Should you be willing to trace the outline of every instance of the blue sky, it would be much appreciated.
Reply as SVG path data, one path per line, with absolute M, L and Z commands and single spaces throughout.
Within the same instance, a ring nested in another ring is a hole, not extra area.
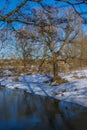
M 0 10 L 5 9 L 5 13 L 4 11 L 3 15 L 6 14 L 12 10 L 24 0 L 8 0 L 11 2 L 8 4 L 7 5 L 6 0 L 1 0 L 0 3 Z M 52 5 L 53 6 L 55 4 L 55 6 L 59 6 L 57 7 L 62 6 L 64 5 L 64 2 L 56 2 L 56 5 L 54 2 L 54 0 L 43 0 L 44 5 L 45 4 Z M 80 8 L 80 6 L 75 7 L 80 11 L 81 9 L 82 11 L 86 11 L 87 9 L 85 5 L 83 4 Z M 31 7 L 36 6 L 36 7 L 39 6 L 38 4 L 34 2 L 30 2 L 29 4 Z M 87 25 L 84 25 L 83 27 L 86 33 L 87 33 Z M 16 22 L 15 27 L 18 29 L 20 26 L 20 24 L 17 24 Z M 87 15 L 84 16 L 87 17 Z M 65 5 L 66 5 L 66 4 L 65 3 Z
M 0 3 L 0 10 L 4 9 L 5 8 L 6 9 L 3 14 L 3 15 L 11 11 L 12 10 L 24 0 L 8 0 L 9 2 L 9 4 L 6 3 L 6 0 L 1 0 Z M 54 3 L 57 3 L 55 5 L 59 7 L 67 4 L 65 2 L 54 2 L 54 0 L 43 0 L 43 3 L 46 4 L 50 5 L 54 5 Z M 87 5 L 83 4 L 83 5 L 76 6 L 77 10 L 80 11 L 84 12 L 87 11 Z M 38 6 L 38 4 L 34 2 L 30 2 L 29 4 L 31 7 L 36 6 Z M 87 25 L 84 25 L 83 27 L 86 32 L 87 32 Z M 87 18 L 87 15 L 85 15 L 83 16 Z M 18 25 L 15 26 L 18 27 Z M 64 3 L 65 3 L 65 4 L 64 5 Z
M 1 0 L 0 3 L 0 10 L 3 10 L 1 9 L 6 8 L 6 11 L 3 13 L 7 13 L 12 10 L 24 0 Z M 54 4 L 59 7 L 64 5 L 68 5 L 64 2 L 53 2 L 57 0 L 42 0 L 44 4 L 50 5 L 54 5 Z M 76 10 L 84 12 L 87 11 L 87 5 L 83 4 L 75 7 L 78 9 Z M 29 4 L 31 7 L 33 6 L 37 6 L 39 5 L 35 2 L 29 2 Z M 9 4 L 6 3 L 6 1 L 9 1 Z M 84 16 L 87 17 L 87 15 Z
M 7 4 L 6 0 L 2 0 L 1 2 L 0 0 L 0 10 L 4 9 L 5 7 L 6 9 L 5 13 L 4 11 L 5 14 L 11 11 L 12 10 L 24 0 L 9 0 L 9 4 Z

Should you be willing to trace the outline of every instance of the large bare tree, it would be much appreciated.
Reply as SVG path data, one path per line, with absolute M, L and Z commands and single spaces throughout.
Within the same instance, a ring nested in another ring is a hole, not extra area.
M 58 61 L 65 61 L 66 59 L 66 57 L 61 58 L 64 53 L 65 48 L 70 45 L 70 46 L 75 43 L 76 42 L 74 42 L 77 37 L 79 34 L 81 27 L 81 20 L 80 18 L 76 16 L 75 12 L 70 8 L 70 9 L 66 11 L 65 15 L 61 15 L 60 11 L 58 9 L 54 8 L 55 9 L 47 7 L 45 10 L 42 9 L 36 12 L 36 10 L 34 13 L 36 21 L 38 21 L 39 25 L 37 26 L 36 27 L 37 31 L 38 30 L 40 42 L 42 42 L 42 44 L 46 45 L 48 49 L 46 50 L 48 55 L 50 56 L 53 64 L 53 70 L 54 80 L 58 79 L 59 75 L 58 77 Z M 61 22 L 59 22 L 59 18 L 57 17 L 61 17 L 61 19 L 66 19 L 65 21 Z

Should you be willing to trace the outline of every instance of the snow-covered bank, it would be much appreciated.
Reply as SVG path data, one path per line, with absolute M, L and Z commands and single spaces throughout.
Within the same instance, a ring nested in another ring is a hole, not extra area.
M 22 89 L 27 92 L 29 92 L 35 94 L 41 95 L 54 97 L 54 98 L 67 101 L 79 104 L 87 107 L 87 70 L 80 70 L 82 71 L 77 71 L 70 73 L 65 73 L 67 74 L 62 73 L 60 74 L 62 78 L 64 78 L 68 80 L 69 82 L 63 84 L 58 86 L 53 86 L 48 83 L 45 83 L 45 81 L 49 81 L 51 77 L 47 75 L 42 75 L 38 74 L 34 75 L 22 75 L 18 77 L 19 79 L 20 80 L 16 82 L 15 83 L 13 79 L 16 77 L 9 76 L 11 77 L 2 78 L 0 79 L 0 83 L 3 87 L 7 87 L 13 89 L 18 89 L 16 88 Z

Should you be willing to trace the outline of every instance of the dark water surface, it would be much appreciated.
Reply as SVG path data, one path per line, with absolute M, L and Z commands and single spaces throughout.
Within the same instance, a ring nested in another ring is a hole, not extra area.
M 41 96 L 37 96 L 23 92 L 22 90 L 12 90 L 4 88 L 0 88 L 0 130 L 87 130 L 87 108 L 83 108 L 83 107 L 78 105 L 66 102 L 60 101 Z

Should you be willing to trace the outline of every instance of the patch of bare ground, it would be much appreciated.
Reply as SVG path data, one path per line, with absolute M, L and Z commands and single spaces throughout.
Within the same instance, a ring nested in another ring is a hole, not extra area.
M 69 81 L 65 79 L 63 79 L 59 76 L 55 78 L 51 78 L 50 80 L 51 81 L 47 81 L 44 83 L 49 83 L 50 82 L 50 86 L 51 85 L 55 86 L 60 85 Z
M 14 82 L 18 82 L 19 80 L 18 76 L 15 77 L 11 80 Z
M 53 82 L 55 82 L 55 85 L 60 85 L 64 83 L 69 82 L 65 79 L 63 79 L 58 77 L 57 79 L 52 81 Z

